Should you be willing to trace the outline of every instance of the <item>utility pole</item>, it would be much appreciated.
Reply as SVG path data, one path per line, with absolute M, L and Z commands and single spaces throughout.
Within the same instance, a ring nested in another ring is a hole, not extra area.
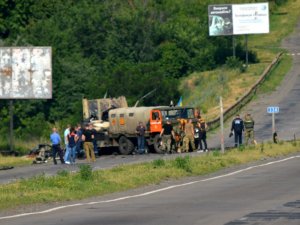
M 220 95 L 220 119 L 221 135 L 221 151 L 224 155 L 224 128 L 223 113 L 223 107 L 222 98 Z

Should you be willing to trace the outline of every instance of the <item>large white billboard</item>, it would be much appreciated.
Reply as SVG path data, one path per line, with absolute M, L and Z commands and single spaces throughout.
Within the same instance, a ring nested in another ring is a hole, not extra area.
M 0 99 L 48 99 L 52 98 L 52 54 L 51 47 L 0 47 Z
M 269 3 L 255 3 L 251 4 L 215 5 L 208 5 L 209 25 L 209 36 L 229 35 L 252 34 L 269 33 Z

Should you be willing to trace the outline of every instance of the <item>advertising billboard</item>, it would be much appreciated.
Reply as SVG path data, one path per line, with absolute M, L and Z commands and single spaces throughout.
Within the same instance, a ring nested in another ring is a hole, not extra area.
M 209 5 L 208 7 L 209 21 L 209 35 L 212 36 L 227 35 L 231 35 L 233 34 L 232 13 L 232 5 Z
M 209 36 L 229 35 L 254 34 L 269 33 L 269 3 L 254 3 L 252 4 L 236 4 L 230 5 L 226 4 L 222 5 L 208 5 L 209 25 Z
M 48 99 L 52 98 L 52 54 L 51 47 L 0 47 L 0 99 Z

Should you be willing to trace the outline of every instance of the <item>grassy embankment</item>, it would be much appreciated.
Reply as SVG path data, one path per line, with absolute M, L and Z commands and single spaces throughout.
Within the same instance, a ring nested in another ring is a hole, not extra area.
M 225 109 L 228 108 L 247 92 L 252 85 L 256 82 L 264 70 L 272 61 L 279 52 L 284 52 L 280 45 L 281 41 L 294 30 L 296 24 L 299 18 L 300 6 L 300 0 L 294 0 L 296 1 L 291 1 L 287 4 L 274 10 L 274 12 L 270 18 L 270 34 L 265 34 L 249 35 L 248 49 L 256 52 L 260 63 L 254 64 L 250 64 L 246 72 L 242 73 L 238 70 L 227 69 L 226 66 L 215 70 L 198 73 L 194 73 L 182 80 L 181 86 L 179 88 L 183 96 L 184 104 L 194 106 L 200 108 L 202 113 L 207 120 L 215 118 L 219 115 L 219 96 L 223 96 L 223 104 Z M 262 86 L 259 92 L 266 92 L 272 90 L 279 85 L 282 80 L 291 67 L 292 58 L 284 54 L 281 61 L 268 77 Z
M 72 174 L 65 170 L 59 171 L 57 176 L 49 177 L 43 175 L 28 179 L 21 180 L 10 184 L 0 185 L 0 210 L 19 207 L 34 204 L 39 204 L 63 201 L 77 200 L 95 196 L 100 196 L 110 193 L 122 191 L 147 185 L 155 185 L 165 180 L 172 179 L 177 179 L 188 176 L 195 176 L 208 174 L 222 169 L 259 160 L 265 160 L 271 157 L 279 157 L 299 151 L 300 142 L 292 142 L 288 143 L 281 143 L 276 145 L 271 143 L 260 144 L 256 147 L 231 150 L 222 155 L 217 151 L 193 157 L 186 156 L 184 157 L 178 157 L 172 160 L 158 159 L 150 162 L 133 165 L 121 165 L 112 169 L 96 171 L 92 172 L 90 165 L 82 165 L 79 173 Z

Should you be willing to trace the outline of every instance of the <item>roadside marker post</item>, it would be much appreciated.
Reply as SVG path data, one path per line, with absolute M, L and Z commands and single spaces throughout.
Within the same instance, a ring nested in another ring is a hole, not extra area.
M 267 113 L 272 114 L 272 134 L 274 143 L 277 143 L 277 134 L 275 124 L 275 114 L 278 113 L 279 113 L 279 107 L 277 106 L 271 106 L 267 107 Z

